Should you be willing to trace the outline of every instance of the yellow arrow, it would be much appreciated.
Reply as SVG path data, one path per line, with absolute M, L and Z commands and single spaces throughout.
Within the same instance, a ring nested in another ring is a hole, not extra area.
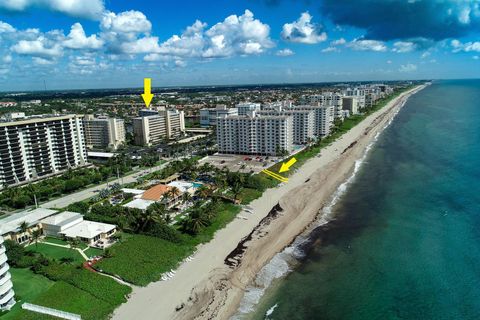
M 151 92 L 151 78 L 144 78 L 144 93 L 142 94 L 141 95 L 147 108 L 148 108 L 152 100 L 154 95 Z
M 281 169 L 280 167 L 279 173 L 281 173 L 289 170 L 290 167 L 297 161 L 296 158 L 292 157 L 289 161 L 285 163 L 286 162 L 282 163 Z

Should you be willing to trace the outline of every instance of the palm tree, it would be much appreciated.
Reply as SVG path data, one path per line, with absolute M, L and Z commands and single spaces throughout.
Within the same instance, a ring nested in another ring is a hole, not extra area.
M 20 233 L 23 239 L 23 236 L 27 233 L 28 229 L 28 225 L 26 221 L 24 221 L 19 224 Z
M 211 193 L 211 189 L 204 185 L 203 185 L 198 189 L 198 193 L 201 198 L 206 199 L 211 196 L 212 192 Z
M 182 202 L 185 204 L 189 202 L 192 198 L 191 194 L 189 192 L 185 192 L 184 194 L 183 192 L 182 198 Z
M 37 250 L 38 246 L 38 241 L 42 235 L 42 230 L 37 228 L 35 231 L 34 229 L 32 233 L 31 234 L 32 237 L 30 241 L 35 243 L 35 247 Z

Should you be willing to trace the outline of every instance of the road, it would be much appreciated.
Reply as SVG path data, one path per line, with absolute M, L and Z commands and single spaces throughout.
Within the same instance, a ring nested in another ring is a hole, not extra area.
M 73 203 L 87 199 L 96 195 L 99 192 L 96 190 L 101 190 L 107 187 L 107 183 L 103 183 L 105 184 L 100 184 L 81 191 L 58 198 L 47 202 L 40 205 L 41 208 L 58 209 L 63 208 Z M 137 176 L 147 174 L 162 169 L 170 162 L 166 162 L 158 166 L 142 170 L 137 171 L 129 175 L 120 178 L 120 184 L 123 180 L 123 184 L 133 183 L 137 181 Z M 108 185 L 111 185 L 112 183 L 119 182 L 118 179 L 108 182 Z

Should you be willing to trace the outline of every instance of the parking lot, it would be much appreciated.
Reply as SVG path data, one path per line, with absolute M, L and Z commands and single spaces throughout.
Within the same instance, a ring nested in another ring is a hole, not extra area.
M 246 173 L 253 172 L 257 173 L 264 169 L 269 167 L 282 159 L 280 157 L 268 156 L 239 155 L 220 154 L 216 154 L 207 157 L 201 160 L 200 163 L 208 163 L 220 169 L 227 168 L 231 171 L 237 171 Z

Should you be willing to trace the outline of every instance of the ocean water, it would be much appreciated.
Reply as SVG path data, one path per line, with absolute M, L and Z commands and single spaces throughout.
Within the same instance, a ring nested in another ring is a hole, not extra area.
M 377 142 L 367 155 L 355 177 L 332 210 L 336 218 L 315 230 L 310 237 L 311 244 L 300 254 L 281 253 L 264 271 L 268 284 L 273 284 L 267 289 L 250 288 L 250 296 L 254 303 L 244 305 L 237 318 L 258 319 L 343 319 L 354 320 L 393 319 L 480 319 L 480 80 L 437 81 L 411 97 L 392 123 L 378 138 Z M 267 268 L 272 268 L 284 276 L 281 280 L 273 280 Z M 281 259 L 281 255 L 287 255 L 295 260 Z

